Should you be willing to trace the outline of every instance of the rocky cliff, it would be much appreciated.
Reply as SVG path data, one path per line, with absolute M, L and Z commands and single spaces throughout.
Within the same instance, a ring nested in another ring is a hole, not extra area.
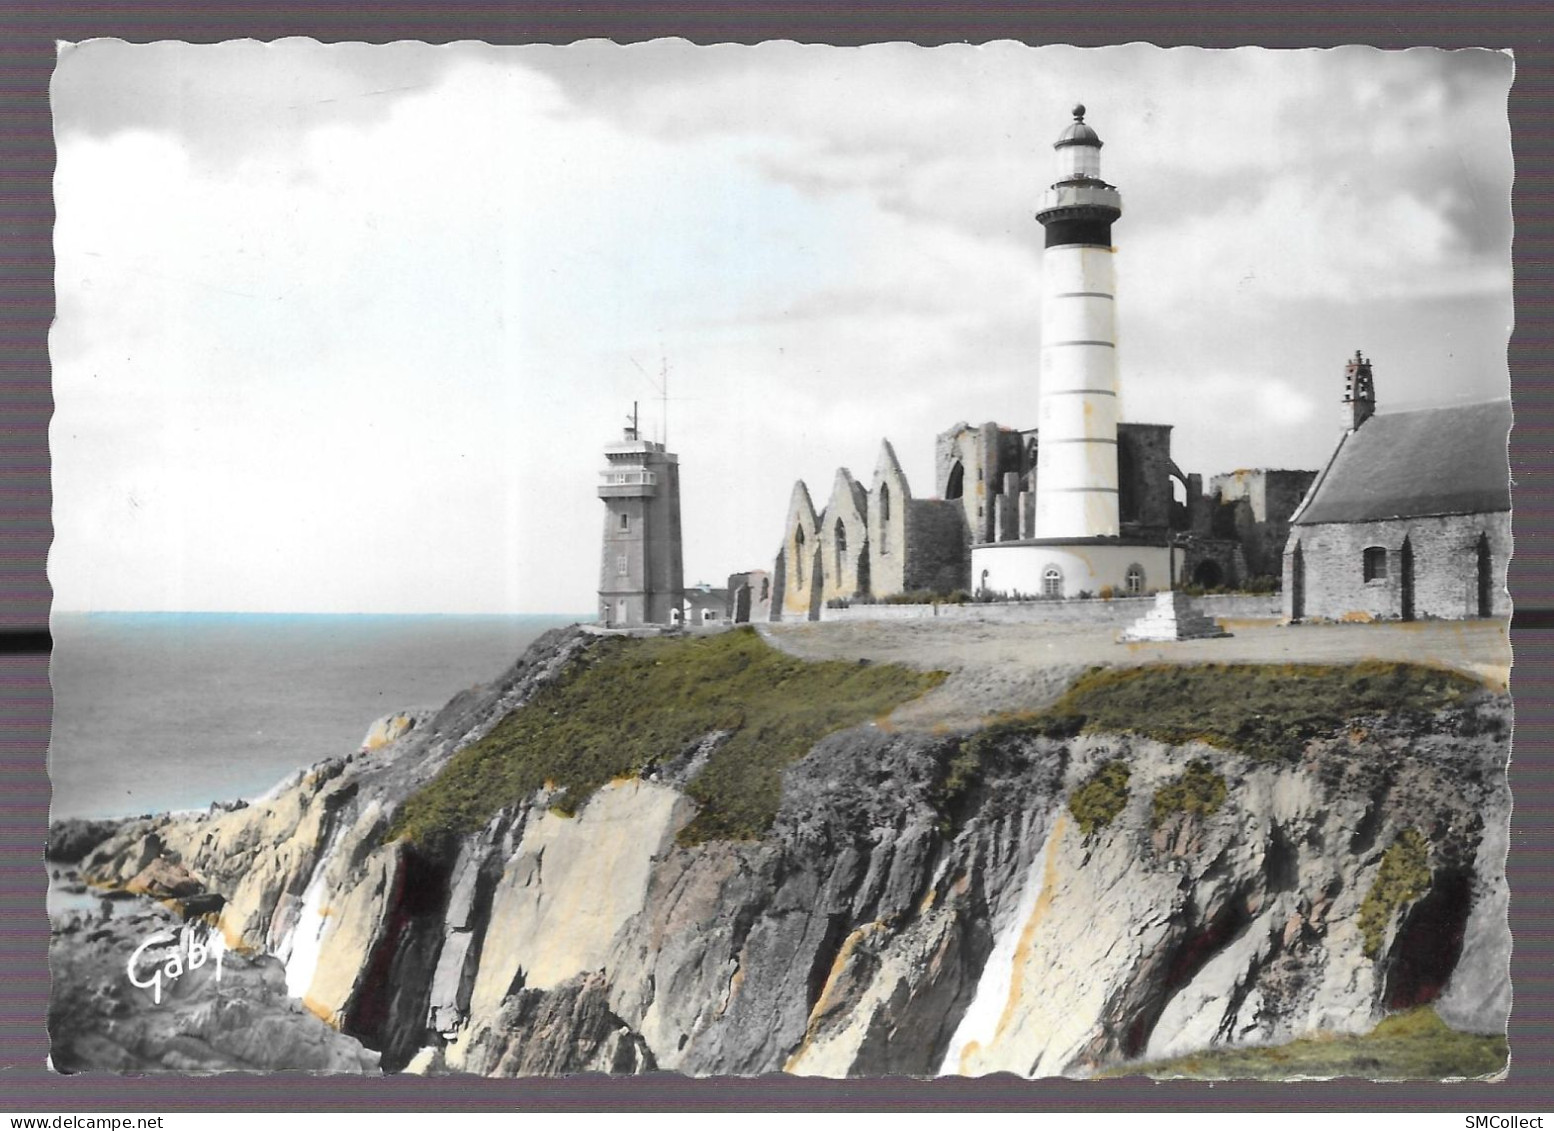
M 866 724 L 831 733 L 785 771 L 775 820 L 758 840 L 695 840 L 682 835 L 699 810 L 686 788 L 700 763 L 696 751 L 668 750 L 655 772 L 609 781 L 566 815 L 549 808 L 545 790 L 499 806 L 481 827 L 425 845 L 390 833 L 405 800 L 598 645 L 593 637 L 573 629 L 548 635 L 494 685 L 461 695 L 434 716 L 398 720 L 361 753 L 308 769 L 247 808 L 129 823 L 86 855 L 82 872 L 96 884 L 125 886 L 158 861 L 223 899 L 218 924 L 230 951 L 267 964 L 311 1015 L 380 1056 L 383 1069 L 508 1075 L 586 1071 L 851 1075 L 1015 1072 L 1027 1076 L 1073 1075 L 1220 1046 L 1270 1045 L 1320 1033 L 1367 1033 L 1387 1012 L 1428 1002 L 1455 1029 L 1503 1035 L 1509 1006 L 1506 885 L 1508 701 L 1487 691 L 1431 713 L 1371 714 L 1304 740 L 1293 757 L 1267 759 L 1216 746 L 1073 728 L 1002 726 L 975 737 Z

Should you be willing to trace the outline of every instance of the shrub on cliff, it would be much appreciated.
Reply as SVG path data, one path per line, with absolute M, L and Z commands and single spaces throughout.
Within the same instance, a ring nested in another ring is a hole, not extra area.
M 571 813 L 611 779 L 643 775 L 715 731 L 726 735 L 685 790 L 702 809 L 681 835 L 682 841 L 753 838 L 764 832 L 777 812 L 783 768 L 804 755 L 823 735 L 881 716 L 943 681 L 943 673 L 923 673 L 895 665 L 802 661 L 773 650 L 749 627 L 700 638 L 601 639 L 571 671 L 503 719 L 486 737 L 457 754 L 439 776 L 405 802 L 392 831 L 423 845 L 478 828 L 496 811 L 552 786 L 552 808 Z
M 1416 829 L 1404 829 L 1384 854 L 1375 879 L 1359 910 L 1358 923 L 1364 939 L 1364 951 L 1367 957 L 1375 958 L 1380 952 L 1387 930 L 1398 911 L 1427 893 L 1431 884 L 1428 843 Z
M 948 748 L 943 764 L 943 773 L 931 796 L 932 803 L 941 816 L 940 829 L 948 835 L 959 828 L 969 807 L 973 805 L 979 784 L 985 779 L 990 767 L 1008 766 L 1011 760 L 1025 757 L 1017 753 L 1019 740 L 1030 737 L 1057 739 L 1072 738 L 1080 732 L 1085 722 L 1084 717 L 1044 712 L 1033 715 L 1018 715 L 1004 718 L 966 736 Z
M 1152 827 L 1159 828 L 1175 813 L 1189 813 L 1205 817 L 1213 814 L 1220 808 L 1227 796 L 1226 780 L 1205 761 L 1195 758 L 1181 776 L 1156 790 L 1152 800 Z
M 1128 795 L 1128 784 L 1131 772 L 1126 762 L 1120 759 L 1113 759 L 1104 763 L 1069 796 L 1068 807 L 1086 837 L 1109 825 L 1126 804 Z

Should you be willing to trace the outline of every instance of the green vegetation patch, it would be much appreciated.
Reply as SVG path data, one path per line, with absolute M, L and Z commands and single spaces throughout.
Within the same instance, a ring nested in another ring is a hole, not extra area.
M 1359 910 L 1358 921 L 1364 940 L 1364 954 L 1373 959 L 1379 954 L 1387 929 L 1398 910 L 1424 895 L 1431 886 L 1428 843 L 1416 829 L 1404 829 L 1384 854 L 1375 879 Z
M 1174 814 L 1184 812 L 1206 817 L 1216 812 L 1222 805 L 1227 795 L 1226 780 L 1205 761 L 1196 758 L 1189 764 L 1184 774 L 1170 783 L 1157 789 L 1152 800 L 1152 827 L 1159 828 Z
M 1506 1037 L 1464 1033 L 1448 1028 L 1429 1006 L 1385 1018 L 1370 1034 L 1305 1038 L 1278 1046 L 1213 1050 L 1164 1061 L 1107 1070 L 1103 1076 L 1145 1075 L 1162 1078 L 1235 1079 L 1269 1079 L 1350 1077 L 1387 1080 L 1418 1079 L 1479 1078 L 1499 1074 L 1507 1065 L 1509 1052 Z
M 1086 837 L 1107 826 L 1125 806 L 1128 796 L 1128 783 L 1132 771 L 1122 759 L 1113 759 L 1104 763 L 1070 795 L 1068 807 Z
M 1295 760 L 1310 739 L 1333 733 L 1355 717 L 1433 712 L 1461 703 L 1484 692 L 1481 684 L 1457 672 L 1406 663 L 1369 661 L 1352 665 L 1171 665 L 1094 669 L 1079 678 L 1046 715 L 1082 716 L 1086 732 L 1136 732 L 1174 745 L 1198 740 L 1262 760 Z
M 670 761 L 713 732 L 728 734 L 686 790 L 703 808 L 681 835 L 682 842 L 759 837 L 777 813 L 783 770 L 827 734 L 883 715 L 942 682 L 944 672 L 924 673 L 895 665 L 800 661 L 770 648 L 752 628 L 742 628 L 716 635 L 688 638 L 602 639 L 573 669 L 505 718 L 488 736 L 457 754 L 434 780 L 406 801 L 391 832 L 427 847 L 482 826 L 494 813 L 549 784 L 560 789 L 551 806 L 570 814 L 611 779 L 635 776 L 654 765 Z
M 990 768 L 1007 761 L 1012 743 L 1027 737 L 1070 738 L 1078 734 L 1084 720 L 1076 717 L 1044 713 L 1037 715 L 1015 715 L 993 723 L 960 739 L 945 763 L 944 774 L 933 797 L 934 805 L 944 817 L 940 827 L 947 832 L 958 826 L 963 809 L 967 806 L 976 786 Z

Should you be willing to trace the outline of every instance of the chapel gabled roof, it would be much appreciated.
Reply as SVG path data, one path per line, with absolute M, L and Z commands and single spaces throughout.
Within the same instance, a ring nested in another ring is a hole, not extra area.
M 1346 435 L 1293 522 L 1297 525 L 1363 522 L 1399 518 L 1505 511 L 1510 509 L 1510 484 L 1506 441 L 1513 418 L 1509 399 L 1489 402 L 1374 415 Z

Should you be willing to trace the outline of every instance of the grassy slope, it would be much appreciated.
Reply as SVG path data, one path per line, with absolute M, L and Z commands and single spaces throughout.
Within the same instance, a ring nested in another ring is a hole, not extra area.
M 493 813 L 547 785 L 558 788 L 552 807 L 570 813 L 610 779 L 637 775 L 681 755 L 689 746 L 715 730 L 730 733 L 686 790 L 703 807 L 682 840 L 743 839 L 761 836 L 776 812 L 783 770 L 826 734 L 883 715 L 941 682 L 943 673 L 920 673 L 900 666 L 801 661 L 771 649 L 749 628 L 706 637 L 602 640 L 576 669 L 502 721 L 488 737 L 457 755 L 440 776 L 408 801 L 393 830 L 423 844 L 477 828 Z M 1357 717 L 1404 713 L 1422 714 L 1465 703 L 1484 689 L 1459 673 L 1404 663 L 1370 662 L 1354 665 L 1169 665 L 1093 670 L 1082 676 L 1052 708 L 1007 719 L 965 739 L 947 767 L 943 801 L 948 812 L 979 775 L 981 762 L 1006 740 L 1030 732 L 1059 738 L 1083 732 L 1136 732 L 1175 744 L 1198 740 L 1260 758 L 1296 758 L 1308 739 L 1333 733 Z
M 549 784 L 563 791 L 551 803 L 563 812 L 574 811 L 598 787 L 617 777 L 633 776 L 672 759 L 712 731 L 730 732 L 686 790 L 703 807 L 682 840 L 751 838 L 763 833 L 776 813 L 783 769 L 828 733 L 884 715 L 942 681 L 943 673 L 921 673 L 893 665 L 804 662 L 771 649 L 749 628 L 704 637 L 602 640 L 575 669 L 503 720 L 486 738 L 459 753 L 436 779 L 408 800 L 392 831 L 429 846 L 448 834 L 478 829 L 493 813 Z
M 1290 759 L 1298 757 L 1308 739 L 1331 734 L 1356 718 L 1381 715 L 1426 714 L 1461 704 L 1485 692 L 1481 684 L 1457 672 L 1406 663 L 1371 661 L 1353 665 L 1158 665 L 1134 668 L 1094 669 L 1082 676 L 1052 708 L 1028 718 L 1011 720 L 1003 725 L 1051 734 L 1087 732 L 1134 732 L 1175 744 L 1200 741 L 1261 759 Z
M 1469 1034 L 1450 1030 L 1428 1006 L 1384 1019 L 1371 1033 L 1358 1036 L 1326 1036 L 1301 1039 L 1279 1046 L 1227 1049 L 1193 1054 L 1165 1061 L 1116 1068 L 1101 1074 L 1107 1076 L 1147 1075 L 1158 1078 L 1233 1079 L 1270 1079 L 1351 1077 L 1376 1080 L 1475 1078 L 1495 1075 L 1506 1068 L 1509 1052 L 1505 1037 Z

